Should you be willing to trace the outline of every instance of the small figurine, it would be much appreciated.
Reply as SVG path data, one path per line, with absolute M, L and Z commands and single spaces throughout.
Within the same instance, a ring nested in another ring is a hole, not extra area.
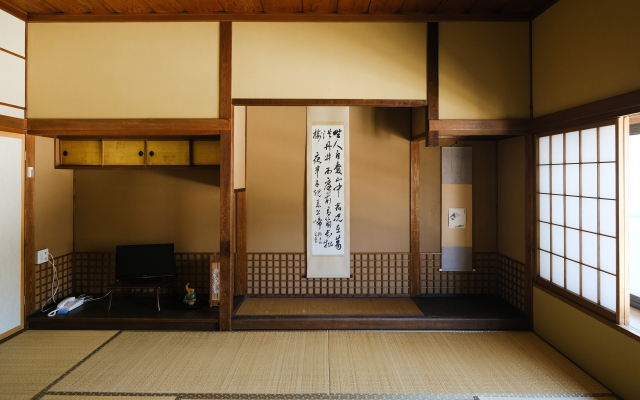
M 195 304 L 196 298 L 195 289 L 189 288 L 189 284 L 188 282 L 186 286 L 185 286 L 187 293 L 184 298 L 183 301 L 184 304 L 189 304 L 187 305 L 192 306 Z

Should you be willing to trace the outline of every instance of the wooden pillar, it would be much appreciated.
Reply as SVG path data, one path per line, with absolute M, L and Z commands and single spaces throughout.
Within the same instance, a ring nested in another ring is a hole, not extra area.
M 24 273 L 25 317 L 36 311 L 35 296 L 35 210 L 34 206 L 35 194 L 35 181 L 37 174 L 35 170 L 35 136 L 27 134 L 25 138 L 26 162 L 26 167 L 33 167 L 35 172 L 34 178 L 26 178 L 24 200 L 24 228 L 25 232 L 24 245 Z
M 233 232 L 233 161 L 233 108 L 231 102 L 231 60 L 232 26 L 231 22 L 220 22 L 220 118 L 230 120 L 229 130 L 220 131 L 220 261 L 220 303 L 219 322 L 220 330 L 225 331 L 231 330 L 231 318 L 233 310 L 233 299 L 234 273 L 232 248 Z
M 421 290 L 420 273 L 421 262 L 420 257 L 420 198 L 419 194 L 420 188 L 420 178 L 419 174 L 420 166 L 420 141 L 410 141 L 410 147 L 410 208 L 411 212 L 410 217 L 410 250 L 411 254 L 409 280 L 409 288 L 411 296 L 415 296 L 420 295 Z
M 429 22 L 427 26 L 427 99 L 428 103 L 427 108 L 427 120 L 439 120 L 439 26 L 437 22 Z M 430 131 L 427 126 L 427 132 L 426 147 L 435 147 L 439 146 L 439 133 L 436 131 Z
M 536 274 L 535 237 L 535 222 L 537 219 L 535 196 L 535 158 L 534 135 L 524 135 L 525 145 L 525 265 L 524 289 L 525 303 L 525 312 L 531 319 L 533 315 L 533 280 Z
M 246 229 L 247 225 L 246 214 L 246 189 L 236 189 L 236 239 L 236 264 L 235 287 L 235 294 L 240 295 L 247 295 L 247 263 L 246 240 Z

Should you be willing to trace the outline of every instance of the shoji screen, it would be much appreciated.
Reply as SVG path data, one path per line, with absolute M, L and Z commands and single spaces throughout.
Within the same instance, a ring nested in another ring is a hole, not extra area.
M 552 284 L 552 288 L 564 290 L 577 297 L 583 305 L 610 318 L 614 318 L 618 300 L 618 240 L 619 236 L 618 209 L 618 124 L 614 121 L 609 123 L 577 130 L 537 137 L 538 219 L 538 256 L 539 278 Z
M 25 118 L 25 86 L 26 64 L 25 39 L 26 23 L 19 19 L 1 10 L 0 11 L 0 115 L 21 118 Z
M 0 339 L 15 332 L 23 327 L 23 255 L 24 251 L 23 242 L 23 236 L 24 225 L 23 212 L 24 194 L 23 190 L 24 174 L 24 135 L 0 132 L 0 292 Z

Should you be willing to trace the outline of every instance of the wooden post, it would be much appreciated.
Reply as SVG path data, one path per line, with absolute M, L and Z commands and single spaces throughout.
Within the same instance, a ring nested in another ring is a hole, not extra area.
M 246 240 L 246 189 L 236 189 L 236 222 L 237 226 L 236 235 L 237 239 L 236 244 L 237 248 L 236 253 L 236 264 L 235 287 L 235 294 L 240 295 L 247 295 L 247 263 Z
M 420 187 L 420 179 L 419 175 L 420 163 L 420 141 L 410 141 L 410 199 L 410 247 L 411 257 L 410 261 L 409 286 L 411 296 L 419 296 L 421 291 L 420 272 L 421 265 L 420 254 L 420 197 L 419 193 Z
M 232 249 L 233 227 L 232 213 L 233 203 L 233 110 L 231 102 L 231 54 L 232 27 L 231 22 L 220 22 L 220 118 L 230 120 L 229 129 L 220 131 L 220 257 L 220 303 L 219 322 L 220 330 L 225 331 L 231 330 L 231 320 L 233 309 L 233 290 L 234 274 Z
M 429 22 L 427 26 L 427 99 L 428 103 L 427 108 L 427 121 L 439 119 L 439 26 L 437 22 Z M 439 135 L 437 131 L 430 131 L 428 125 L 426 132 L 428 132 L 426 142 L 426 147 L 439 147 Z
M 25 317 L 36 311 L 35 296 L 35 210 L 34 206 L 35 194 L 35 174 L 33 178 L 26 178 L 25 186 L 24 205 L 24 227 L 25 231 L 24 246 L 24 273 Z M 26 167 L 35 167 L 35 135 L 25 135 Z
M 536 191 L 534 173 L 535 164 L 534 135 L 524 135 L 525 145 L 525 242 L 525 273 L 524 282 L 525 312 L 531 319 L 533 315 L 533 281 L 536 274 L 535 239 L 535 228 L 537 217 L 535 195 Z

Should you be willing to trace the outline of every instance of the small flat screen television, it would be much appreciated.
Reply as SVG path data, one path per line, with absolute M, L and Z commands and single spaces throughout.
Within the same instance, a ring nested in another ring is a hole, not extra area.
M 126 279 L 139 280 L 160 278 L 174 275 L 174 244 L 153 244 L 149 245 L 122 245 L 116 247 L 116 276 L 117 280 Z

